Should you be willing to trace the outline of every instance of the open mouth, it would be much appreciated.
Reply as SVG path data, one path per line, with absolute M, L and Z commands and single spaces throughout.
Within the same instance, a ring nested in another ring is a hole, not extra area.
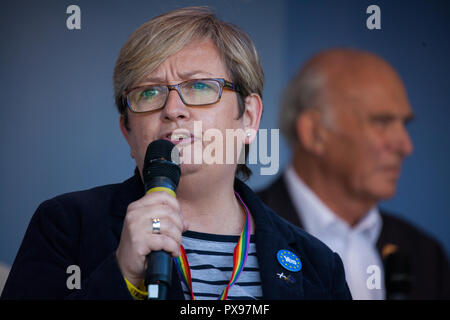
M 171 132 L 163 136 L 163 140 L 164 139 L 171 141 L 174 145 L 181 144 L 185 144 L 190 143 L 194 141 L 194 137 L 190 132 L 186 131 L 179 131 L 175 130 L 174 132 Z

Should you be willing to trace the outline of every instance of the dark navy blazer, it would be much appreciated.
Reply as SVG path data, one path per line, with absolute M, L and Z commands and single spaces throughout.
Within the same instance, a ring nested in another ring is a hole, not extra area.
M 138 174 L 122 183 L 103 186 L 84 191 L 65 194 L 44 202 L 40 205 L 32 218 L 11 270 L 2 295 L 2 299 L 132 299 L 127 288 L 115 257 L 115 253 L 119 242 L 127 206 L 144 195 L 144 187 Z M 264 299 L 351 299 L 341 259 L 320 241 L 283 219 L 261 202 L 254 192 L 241 181 L 236 179 L 235 188 L 249 209 L 255 222 L 255 239 Z M 298 256 L 302 264 L 301 271 L 291 272 L 283 268 L 277 260 L 277 252 L 282 249 L 286 249 Z M 72 274 L 66 270 L 71 265 L 80 266 L 81 276 L 81 289 L 68 289 L 66 282 Z M 172 285 L 168 293 L 168 299 L 184 299 L 179 277 L 174 266 Z M 294 278 L 295 284 L 279 278 L 276 273 L 283 273 Z

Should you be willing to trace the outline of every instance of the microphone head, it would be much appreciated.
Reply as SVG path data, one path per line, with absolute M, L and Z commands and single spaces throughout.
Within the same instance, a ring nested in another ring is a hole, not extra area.
M 179 153 L 172 142 L 162 139 L 151 142 L 147 148 L 143 168 L 143 174 L 144 184 L 157 177 L 167 177 L 177 186 L 179 182 L 181 173 L 180 166 L 176 163 L 179 163 Z

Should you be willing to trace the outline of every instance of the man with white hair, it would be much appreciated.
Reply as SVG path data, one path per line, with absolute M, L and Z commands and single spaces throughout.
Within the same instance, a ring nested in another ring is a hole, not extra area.
M 413 117 L 406 90 L 399 76 L 387 62 L 372 53 L 351 49 L 336 48 L 321 52 L 312 57 L 299 72 L 286 90 L 280 112 L 280 128 L 290 143 L 293 153 L 292 162 L 281 176 L 266 189 L 259 193 L 261 199 L 287 220 L 301 227 L 321 240 L 340 255 L 344 264 L 347 281 L 354 299 L 434 298 L 448 298 L 450 274 L 446 255 L 437 242 L 406 222 L 378 209 L 378 202 L 394 196 L 403 160 L 412 153 L 413 146 L 405 126 Z M 400 274 L 404 279 L 397 282 Z

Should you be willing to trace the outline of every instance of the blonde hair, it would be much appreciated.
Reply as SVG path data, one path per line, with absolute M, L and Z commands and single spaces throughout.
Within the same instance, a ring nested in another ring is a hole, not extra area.
M 122 98 L 123 92 L 142 80 L 148 74 L 155 70 L 163 61 L 183 48 L 189 43 L 198 39 L 210 39 L 214 42 L 222 57 L 231 77 L 231 81 L 238 85 L 244 97 L 252 93 L 257 93 L 262 97 L 264 81 L 264 75 L 255 46 L 247 34 L 234 25 L 218 20 L 211 10 L 206 7 L 187 7 L 168 12 L 147 22 L 134 31 L 121 49 L 115 67 L 113 76 L 115 101 L 120 113 L 124 114 L 126 107 Z
M 193 41 L 198 40 L 209 39 L 213 41 L 222 57 L 224 64 L 227 69 L 233 83 L 239 87 L 240 93 L 238 97 L 238 119 L 244 114 L 245 107 L 244 98 L 252 93 L 256 93 L 262 97 L 264 82 L 264 73 L 254 44 L 247 34 L 236 26 L 218 19 L 208 7 L 187 7 L 174 10 L 161 15 L 147 22 L 134 31 L 121 49 L 115 65 L 113 78 L 115 102 L 119 112 L 124 118 L 125 125 L 127 128 L 127 107 L 123 97 L 123 93 L 140 82 L 170 56 L 176 53 Z M 239 164 L 237 169 L 247 177 L 251 174 L 249 169 L 244 165 L 246 173 L 241 171 Z M 246 146 L 246 155 L 248 152 L 248 146 Z

